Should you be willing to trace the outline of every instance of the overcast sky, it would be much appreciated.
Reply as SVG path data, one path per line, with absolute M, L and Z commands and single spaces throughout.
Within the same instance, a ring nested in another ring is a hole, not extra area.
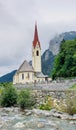
M 40 43 L 41 43 L 42 52 L 43 54 L 44 50 L 48 48 L 50 39 L 51 39 L 56 35 L 66 31 L 76 31 L 76 0 L 0 0 L 0 76 L 9 72 L 15 69 L 19 69 L 18 68 L 20 65 L 25 59 L 29 61 L 31 59 L 31 55 L 32 43 L 34 35 L 34 31 L 35 21 L 37 21 L 38 31 Z

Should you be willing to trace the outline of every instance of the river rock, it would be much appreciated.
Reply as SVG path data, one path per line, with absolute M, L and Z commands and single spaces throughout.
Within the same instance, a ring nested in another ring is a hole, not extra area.
M 8 114 L 6 113 L 2 113 L 1 116 L 8 116 Z
M 12 110 L 11 110 L 7 108 L 5 108 L 7 109 L 1 108 L 0 111 L 0 130 L 8 130 L 11 125 L 11 129 L 22 130 L 24 129 L 29 130 L 33 130 L 40 129 L 38 130 L 42 129 L 47 130 L 45 129 L 49 130 L 47 129 L 54 130 L 64 130 L 62 126 L 63 126 L 63 124 L 66 126 L 66 129 L 70 127 L 71 126 L 75 127 L 76 123 L 76 114 L 72 115 L 70 115 L 66 113 L 61 112 L 54 109 L 53 109 L 49 111 L 36 109 L 30 110 L 25 110 L 23 115 L 22 113 L 24 112 L 20 111 L 20 113 L 18 109 L 13 110 L 13 107 Z M 56 117 L 61 118 L 61 119 L 54 118 Z M 8 109 L 9 113 L 7 111 Z M 17 111 L 18 113 L 15 112 Z M 65 120 L 60 120 L 63 119 Z M 4 111 L 2 110 L 4 109 Z M 52 117 L 53 115 L 54 117 Z M 61 123 L 62 121 L 63 123 Z M 49 116 L 51 117 L 48 117 Z M 56 120 L 53 120 L 54 119 Z M 74 120 L 71 120 L 72 119 Z M 68 120 L 70 121 L 67 121 Z
M 0 122 L 0 128 L 2 128 L 3 124 L 3 122 Z
M 2 121 L 0 121 L 0 128 L 2 128 L 2 129 L 3 130 L 3 128 L 6 128 L 8 127 L 8 124 L 6 122 Z
M 76 114 L 73 115 L 73 120 L 76 120 Z
M 41 115 L 45 112 L 43 110 L 35 109 L 33 109 L 33 113 L 39 116 L 40 115 Z
M 25 127 L 23 123 L 19 122 L 15 124 L 14 128 L 21 128 Z
M 44 128 L 45 126 L 45 124 L 41 122 L 37 124 L 37 127 L 40 128 Z
M 26 116 L 29 116 L 33 113 L 30 111 L 26 113 Z
M 76 126 L 76 121 L 70 121 L 70 124 L 75 124 Z
M 5 107 L 4 106 L 3 111 L 7 112 L 11 112 L 14 111 L 15 108 L 13 107 Z
M 57 128 L 57 124 L 49 120 L 47 123 L 47 125 L 49 125 L 53 127 Z
M 36 130 L 34 129 L 33 129 L 29 128 L 31 129 L 26 129 L 29 130 Z

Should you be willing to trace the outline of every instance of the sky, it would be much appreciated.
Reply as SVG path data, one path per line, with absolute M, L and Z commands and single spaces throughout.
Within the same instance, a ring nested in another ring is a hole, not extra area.
M 31 49 L 32 51 L 32 43 L 34 35 L 34 30 L 36 20 L 37 22 L 38 32 L 40 43 L 41 43 L 42 53 L 47 49 L 49 45 L 49 41 L 55 36 L 63 32 L 72 31 L 76 31 L 76 0 L 0 0 L 0 76 L 10 72 L 15 69 L 18 69 L 19 67 L 25 59 L 29 61 L 30 59 L 31 61 L 32 54 Z

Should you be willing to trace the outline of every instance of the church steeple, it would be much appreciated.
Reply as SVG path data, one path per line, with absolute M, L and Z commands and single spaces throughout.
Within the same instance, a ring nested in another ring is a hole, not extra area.
M 41 72 L 41 49 L 39 40 L 37 28 L 37 24 L 35 22 L 35 28 L 34 37 L 32 49 L 32 65 L 34 69 L 35 72 Z
M 38 34 L 37 27 L 37 23 L 35 23 L 35 26 L 34 37 L 33 43 L 34 49 L 38 43 L 39 47 L 40 47 L 40 44 Z

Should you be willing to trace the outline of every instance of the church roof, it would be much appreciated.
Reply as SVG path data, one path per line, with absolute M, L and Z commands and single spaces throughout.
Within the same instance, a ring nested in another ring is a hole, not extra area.
M 49 76 L 45 75 L 41 72 L 36 72 L 36 77 L 39 78 L 44 78 Z
M 32 66 L 25 60 L 21 65 L 19 68 L 17 72 L 33 72 L 34 71 Z
M 37 42 L 40 48 L 40 42 L 39 41 L 37 28 L 37 24 L 35 24 L 35 29 L 34 36 L 33 45 L 35 49 Z

